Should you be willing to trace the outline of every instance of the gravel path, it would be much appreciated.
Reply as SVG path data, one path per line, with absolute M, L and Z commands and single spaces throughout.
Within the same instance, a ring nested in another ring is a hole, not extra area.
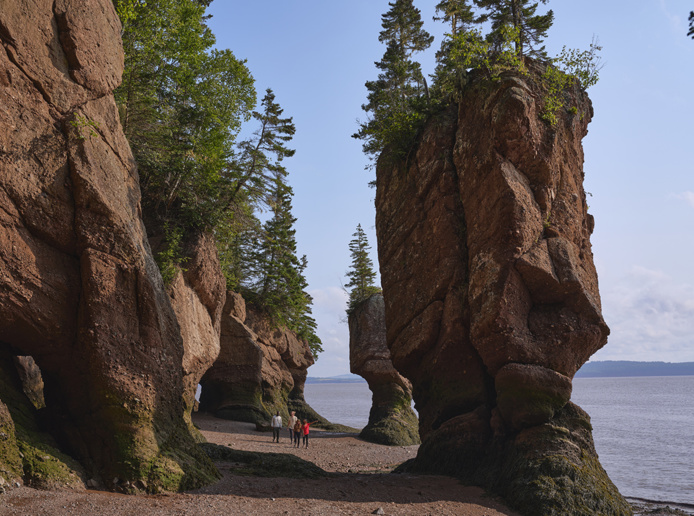
M 271 434 L 255 432 L 254 425 L 217 419 L 208 415 L 196 414 L 194 420 L 209 442 L 248 451 L 290 453 L 309 461 L 336 475 L 316 480 L 248 477 L 232 474 L 224 463 L 218 463 L 224 478 L 215 484 L 195 491 L 172 495 L 131 496 L 98 491 L 42 491 L 21 487 L 0 496 L 0 514 L 41 516 L 66 515 L 123 515 L 146 516 L 173 515 L 335 515 L 348 514 L 359 515 L 376 514 L 395 515 L 518 516 L 487 495 L 481 489 L 462 486 L 451 477 L 387 474 L 393 467 L 416 455 L 417 447 L 389 447 L 366 443 L 350 435 L 331 434 L 312 429 L 309 449 L 291 447 L 286 429 L 280 443 L 273 443 Z

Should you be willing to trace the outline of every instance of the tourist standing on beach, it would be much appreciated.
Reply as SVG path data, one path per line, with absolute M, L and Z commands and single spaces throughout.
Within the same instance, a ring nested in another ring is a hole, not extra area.
M 302 430 L 302 424 L 301 422 L 297 417 L 296 422 L 294 428 L 294 442 L 296 448 L 300 447 Z
M 295 439 L 294 430 L 294 426 L 295 426 L 298 419 L 296 415 L 295 416 L 295 411 L 291 411 L 287 427 L 289 431 L 290 443 L 291 444 L 293 443 Z
M 274 415 L 272 418 L 271 424 L 273 435 L 273 441 L 279 443 L 279 437 L 280 431 L 282 427 L 282 419 L 277 410 L 275 417 Z
M 309 423 L 305 418 L 303 421 L 302 429 L 303 437 L 303 443 L 305 448 L 308 448 L 308 444 L 309 436 L 310 425 L 315 423 L 318 421 L 317 420 Z

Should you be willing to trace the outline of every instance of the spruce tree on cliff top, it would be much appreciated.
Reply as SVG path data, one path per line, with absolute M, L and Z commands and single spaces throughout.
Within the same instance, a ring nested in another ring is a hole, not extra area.
M 352 235 L 354 239 L 350 241 L 349 247 L 352 259 L 351 268 L 346 274 L 350 281 L 346 284 L 345 288 L 350 289 L 347 313 L 351 313 L 358 304 L 368 298 L 373 294 L 381 292 L 380 288 L 375 286 L 376 274 L 373 268 L 373 263 L 370 258 L 368 253 L 370 249 L 366 235 L 360 224 L 356 227 L 356 232 Z
M 394 153 L 402 152 L 406 143 L 410 142 L 424 118 L 420 105 L 427 96 L 428 88 L 420 64 L 412 60 L 413 53 L 424 51 L 431 45 L 433 38 L 424 30 L 419 9 L 414 7 L 412 0 L 397 0 L 389 3 L 390 10 L 382 16 L 382 30 L 379 35 L 379 42 L 386 44 L 386 50 L 381 61 L 374 63 L 380 72 L 376 81 L 366 81 L 368 102 L 361 107 L 369 116 L 368 120 L 360 124 L 359 131 L 352 136 L 364 141 L 363 149 L 366 154 L 374 157 L 388 145 Z
M 476 20 L 475 15 L 469 0 L 442 0 L 436 6 L 436 12 L 441 16 L 435 16 L 433 21 L 442 21 L 451 25 L 451 33 L 454 37 L 459 31 L 464 29 Z
M 260 223 L 253 213 L 254 209 L 270 206 L 272 197 L 276 189 L 275 184 L 276 179 L 286 180 L 289 172 L 282 163 L 284 159 L 293 156 L 295 152 L 286 145 L 292 138 L 296 131 L 292 118 L 282 118 L 283 110 L 275 100 L 275 95 L 269 87 L 261 103 L 261 109 L 253 112 L 252 116 L 258 125 L 250 138 L 238 144 L 238 152 L 228 163 L 223 174 L 228 185 L 225 194 L 226 207 L 231 216 L 223 220 L 215 229 L 220 259 L 229 290 L 238 290 L 247 272 L 248 267 L 246 258 L 255 236 L 261 233 Z
M 491 20 L 491 32 L 487 35 L 496 50 L 503 44 L 505 39 L 504 30 L 510 26 L 517 35 L 515 39 L 515 45 L 516 53 L 521 56 L 525 55 L 546 60 L 547 56 L 544 46 L 538 47 L 547 36 L 547 32 L 554 21 L 554 15 L 552 9 L 544 14 L 535 14 L 540 3 L 529 0 L 474 0 L 475 4 L 487 12 L 480 17 L 480 22 Z M 546 4 L 548 0 L 540 0 L 541 3 Z
M 296 131 L 292 118 L 282 118 L 283 110 L 275 100 L 275 95 L 272 89 L 268 88 L 264 97 L 261 102 L 261 111 L 253 111 L 252 117 L 260 124 L 251 138 L 242 142 L 238 145 L 239 153 L 228 166 L 225 175 L 231 186 L 227 203 L 229 207 L 236 204 L 240 195 L 248 195 L 254 203 L 266 203 L 267 196 L 274 188 L 274 179 L 278 177 L 282 179 L 286 178 L 288 173 L 285 167 L 281 164 L 284 159 L 294 155 L 295 151 L 285 146 L 293 137 Z

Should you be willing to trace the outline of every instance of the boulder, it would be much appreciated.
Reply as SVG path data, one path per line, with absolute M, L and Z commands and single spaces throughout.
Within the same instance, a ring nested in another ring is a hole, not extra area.
M 348 315 L 348 320 L 350 335 L 350 369 L 352 373 L 362 376 L 367 382 L 372 393 L 372 405 L 367 426 L 359 433 L 362 439 L 379 444 L 404 446 L 419 444 L 418 423 L 417 416 L 411 407 L 411 383 L 393 368 L 389 349 L 386 344 L 385 313 L 383 294 L 375 294 L 357 305 Z
M 588 96 L 574 83 L 563 94 L 564 105 L 553 126 L 541 119 L 546 94 L 541 65 L 528 60 L 529 74 L 504 73 L 497 82 L 473 72 L 459 99 L 426 123 L 406 163 L 382 153 L 377 165 L 376 224 L 382 285 L 385 300 L 386 338 L 395 368 L 412 382 L 423 442 L 412 468 L 452 474 L 501 492 L 526 514 L 627 514 L 631 510 L 599 465 L 591 440 L 588 417 L 569 408 L 572 376 L 593 353 L 605 345 L 609 331 L 602 317 L 597 277 L 589 239 L 595 222 L 587 210 L 581 142 L 594 111 Z M 531 495 L 515 496 L 532 483 L 545 486 Z M 567 447 L 580 451 L 555 458 L 554 453 Z M 593 492 L 590 504 L 582 506 L 579 499 L 587 492 Z M 538 465 L 556 460 L 556 468 Z M 501 489 L 498 477 L 512 487 Z M 565 476 L 572 467 L 577 474 Z
M 110 0 L 22 0 L 4 3 L 0 15 L 0 272 L 0 346 L 17 356 L 31 356 L 39 367 L 45 384 L 45 419 L 58 442 L 109 488 L 131 491 L 136 483 L 154 491 L 195 487 L 214 480 L 218 474 L 212 463 L 197 447 L 184 419 L 183 382 L 183 344 L 176 316 L 151 253 L 141 218 L 138 174 L 120 123 L 112 91 L 119 83 L 123 67 L 119 19 Z
M 23 391 L 36 409 L 40 409 L 45 406 L 44 393 L 44 384 L 40 369 L 31 356 L 15 356 L 14 360 L 17 372 L 21 381 Z

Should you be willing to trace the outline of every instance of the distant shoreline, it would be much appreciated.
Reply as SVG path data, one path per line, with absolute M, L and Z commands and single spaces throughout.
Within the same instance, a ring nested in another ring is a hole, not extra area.
M 575 378 L 628 377 L 647 377 L 694 376 L 694 362 L 684 362 L 680 363 L 660 362 L 616 361 L 596 361 L 587 363 L 575 374 Z M 352 374 L 345 374 L 331 377 L 307 377 L 306 384 L 336 383 L 367 383 L 362 377 Z
M 362 377 L 352 374 L 346 374 L 332 377 L 307 377 L 305 383 L 308 384 L 335 383 L 367 383 Z
M 667 362 L 647 362 L 625 361 L 598 361 L 586 363 L 575 375 L 576 378 L 619 377 L 647 377 L 680 376 L 694 376 L 694 362 L 671 363 Z

